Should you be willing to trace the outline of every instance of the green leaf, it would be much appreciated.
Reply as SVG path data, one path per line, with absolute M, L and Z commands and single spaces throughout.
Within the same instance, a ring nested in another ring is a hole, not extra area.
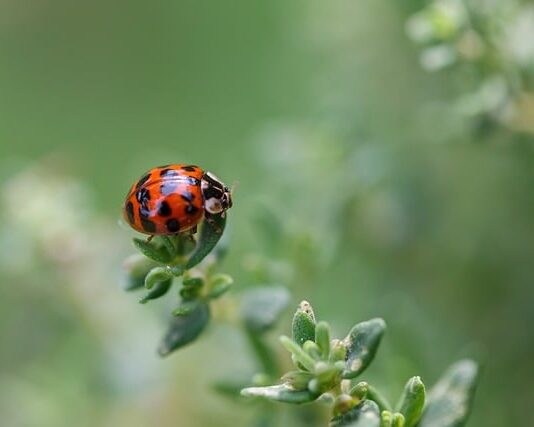
M 309 340 L 307 341 L 306 341 L 302 347 L 304 351 L 316 361 L 321 360 L 321 354 L 320 350 L 318 346 L 315 342 Z
M 393 419 L 393 415 L 390 411 L 384 410 L 381 413 L 381 418 L 380 427 L 392 427 Z
M 365 400 L 358 405 L 344 414 L 334 417 L 330 423 L 330 427 L 380 427 L 380 415 L 378 407 L 374 401 Z
M 165 248 L 170 257 L 175 258 L 173 257 L 177 256 L 176 250 L 177 250 L 172 238 L 169 236 L 157 236 L 158 239 L 162 244 Z
M 383 319 L 377 318 L 362 322 L 354 326 L 348 335 L 342 342 L 347 349 L 346 370 L 344 377 L 348 379 L 354 378 L 363 372 L 370 364 L 374 357 L 386 328 L 386 325 Z
M 425 402 L 425 387 L 419 376 L 415 376 L 410 379 L 405 386 L 403 393 L 397 405 L 396 410 L 404 415 L 405 421 L 404 425 L 407 427 L 411 427 L 415 426 L 421 417 Z
M 185 269 L 190 269 L 198 264 L 213 250 L 223 234 L 226 223 L 227 214 L 222 214 L 218 215 L 212 215 L 209 220 L 204 218 L 196 245 L 185 266 Z
M 368 391 L 368 383 L 363 381 L 358 383 L 350 390 L 349 394 L 354 397 L 360 399 L 358 400 L 362 400 L 366 398 Z
M 166 264 L 172 261 L 172 257 L 165 248 L 157 245 L 156 242 L 148 242 L 145 240 L 137 238 L 133 238 L 133 242 L 137 249 L 147 257 L 157 262 L 162 264 Z
M 173 276 L 169 269 L 165 267 L 155 267 L 149 271 L 145 278 L 145 288 L 150 289 L 159 282 L 163 282 L 167 281 L 173 277 Z
M 472 360 L 466 359 L 453 364 L 445 373 L 429 393 L 427 403 L 418 427 L 459 427 L 464 425 L 469 415 L 475 390 L 477 383 L 479 371 L 478 365 Z
M 310 402 L 317 398 L 317 394 L 313 393 L 308 390 L 295 390 L 286 384 L 264 387 L 251 387 L 243 389 L 240 393 L 244 396 L 251 397 L 260 397 L 275 401 L 297 404 L 300 404 Z
M 156 299 L 166 294 L 169 290 L 173 282 L 172 278 L 167 280 L 157 282 L 155 286 L 152 287 L 146 295 L 139 300 L 140 303 L 144 304 L 150 300 Z
M 140 254 L 134 254 L 125 259 L 124 264 L 123 263 L 124 273 L 122 281 L 122 288 L 127 291 L 135 290 L 144 286 L 146 276 L 151 269 L 157 265 L 154 261 Z
M 309 355 L 293 340 L 286 336 L 281 336 L 280 341 L 285 348 L 290 352 L 291 352 L 295 360 L 302 365 L 303 368 L 309 371 L 313 371 L 315 366 L 315 362 L 313 358 Z
M 209 321 L 210 313 L 208 304 L 200 300 L 198 306 L 188 314 L 183 316 L 175 317 L 171 320 L 169 327 L 159 347 L 158 351 L 159 355 L 163 357 L 195 340 L 205 328 Z
M 302 301 L 296 311 L 293 318 L 292 325 L 293 340 L 301 346 L 308 340 L 315 342 L 315 332 L 316 326 L 314 313 L 311 305 L 306 301 Z
M 397 412 L 393 414 L 392 425 L 392 427 L 405 427 L 405 419 L 403 415 L 403 414 Z
M 316 342 L 319 347 L 321 351 L 321 355 L 323 359 L 327 359 L 330 353 L 330 328 L 327 322 L 322 321 L 317 323 L 315 331 Z
M 240 314 L 246 328 L 251 331 L 262 333 L 272 328 L 279 319 L 282 312 L 288 305 L 290 296 L 289 292 L 285 287 L 279 286 L 268 286 L 254 288 L 242 294 L 240 309 Z
M 233 283 L 233 278 L 226 274 L 218 274 L 213 276 L 210 283 L 211 288 L 207 296 L 210 299 L 217 299 L 225 293 L 230 289 Z

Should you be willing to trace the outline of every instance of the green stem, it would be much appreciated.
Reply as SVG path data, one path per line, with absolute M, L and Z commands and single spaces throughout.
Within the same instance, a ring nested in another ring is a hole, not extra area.
M 265 342 L 262 335 L 257 332 L 251 331 L 245 328 L 245 333 L 252 349 L 255 355 L 265 374 L 273 379 L 277 379 L 279 376 L 279 371 L 277 363 L 275 358 L 271 349 Z
M 386 398 L 384 397 L 382 393 L 378 391 L 374 386 L 368 385 L 367 398 L 367 399 L 372 400 L 378 405 L 381 411 L 386 410 L 392 412 L 392 408 L 390 404 Z

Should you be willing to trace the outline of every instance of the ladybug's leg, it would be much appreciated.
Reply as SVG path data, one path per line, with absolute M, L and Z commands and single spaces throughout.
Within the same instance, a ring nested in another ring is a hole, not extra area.
M 154 235 L 150 235 L 150 237 L 149 235 L 146 241 L 147 241 L 147 243 L 151 242 L 154 237 Z

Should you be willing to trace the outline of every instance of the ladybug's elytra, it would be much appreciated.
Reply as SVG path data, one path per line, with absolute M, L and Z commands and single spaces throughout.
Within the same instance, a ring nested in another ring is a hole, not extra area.
M 195 231 L 197 225 L 205 216 L 208 220 L 212 215 L 223 213 L 232 206 L 231 191 L 217 177 L 195 165 L 179 164 L 174 164 L 153 168 L 141 177 L 131 188 L 125 201 L 123 211 L 125 220 L 136 230 L 142 233 L 153 235 L 173 235 L 189 230 Z

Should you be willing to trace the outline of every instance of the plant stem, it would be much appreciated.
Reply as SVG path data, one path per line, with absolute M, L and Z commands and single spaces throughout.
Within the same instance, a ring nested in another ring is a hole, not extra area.
M 245 328 L 245 333 L 252 349 L 265 374 L 273 379 L 277 379 L 279 376 L 279 372 L 278 365 L 271 349 L 265 342 L 262 335 L 256 332 L 251 331 Z
M 390 404 L 386 398 L 374 387 L 370 385 L 368 385 L 368 387 L 367 398 L 374 401 L 379 407 L 381 411 L 385 410 L 390 411 L 392 411 L 392 408 Z

